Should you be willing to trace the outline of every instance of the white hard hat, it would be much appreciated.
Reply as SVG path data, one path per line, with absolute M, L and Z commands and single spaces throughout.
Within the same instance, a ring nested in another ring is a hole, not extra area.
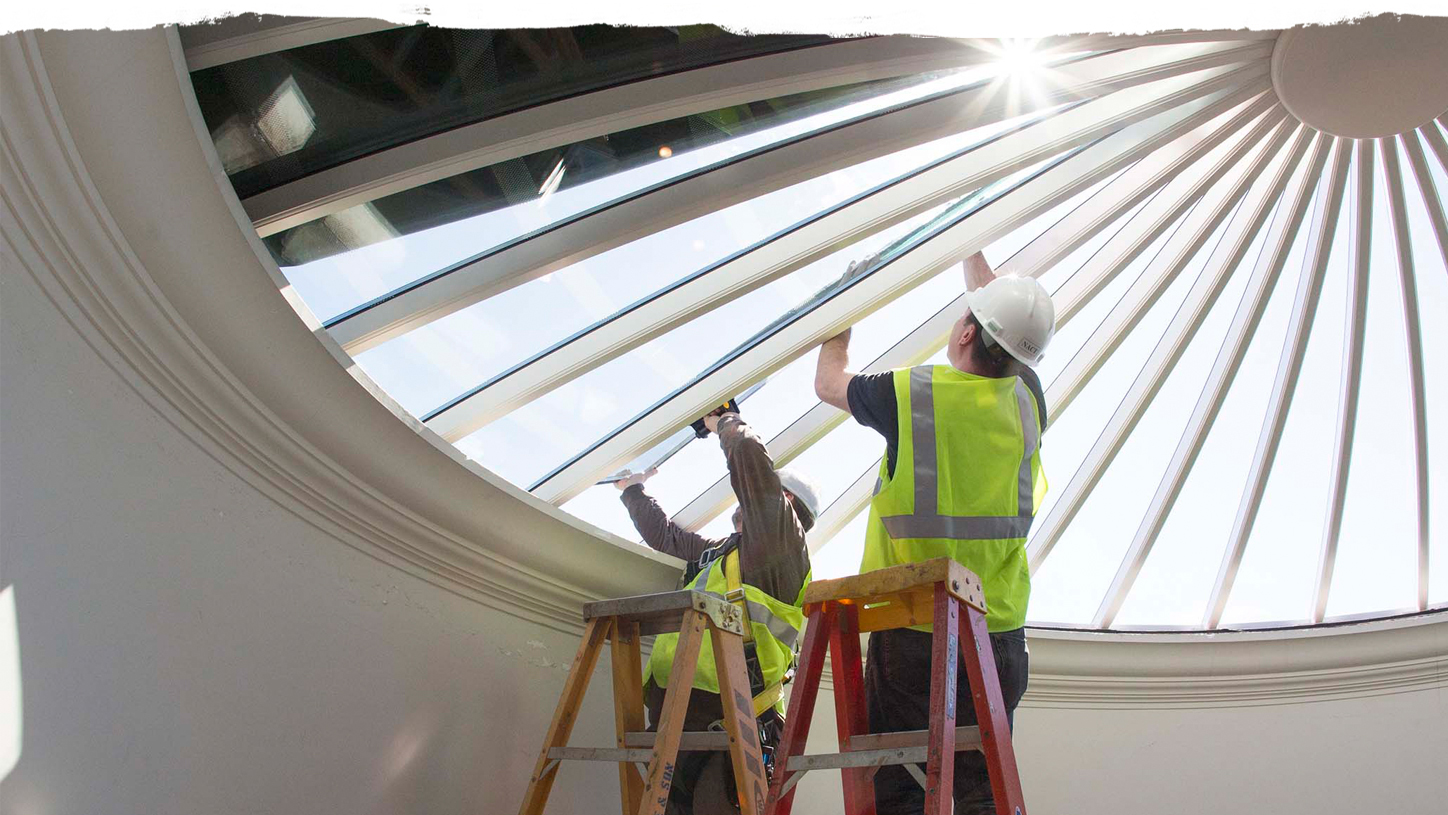
M 966 303 L 987 334 L 1014 358 L 1031 367 L 1039 364 L 1054 333 L 1054 306 L 1049 293 L 1034 277 L 1003 276 L 974 291 L 965 293 Z
M 803 503 L 813 519 L 818 519 L 820 511 L 820 500 L 818 488 L 811 480 L 792 468 L 779 469 L 778 474 L 783 488 L 787 490 Z

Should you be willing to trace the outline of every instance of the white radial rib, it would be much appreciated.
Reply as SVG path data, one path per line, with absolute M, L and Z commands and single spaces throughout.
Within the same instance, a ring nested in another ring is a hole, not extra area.
M 981 187 L 1046 158 L 1094 140 L 1140 118 L 1180 93 L 1164 83 L 1108 95 L 1015 133 L 1011 133 L 905 179 L 859 197 L 852 203 L 807 221 L 604 320 L 503 373 L 426 418 L 428 426 L 449 441 L 457 441 L 508 412 L 696 317 L 830 254 L 843 244 L 861 240 L 942 202 Z M 1153 162 L 1175 170 L 1176 156 Z
M 294 18 L 254 18 L 234 17 L 229 19 L 198 26 L 180 26 L 179 31 L 188 70 L 195 71 L 294 48 L 402 27 L 398 24 L 374 19 L 340 18 L 315 18 L 298 21 Z M 206 29 L 232 29 L 232 34 L 219 39 L 195 42 L 205 37 Z
M 874 465 L 862 473 L 821 515 L 807 535 L 806 545 L 812 555 L 833 539 L 862 509 L 869 500 L 878 476 L 881 459 L 877 459 Z
M 1427 423 L 1421 329 L 1412 250 L 1400 164 L 1393 140 L 1388 138 L 1378 140 L 1383 156 L 1388 195 L 1388 205 L 1392 216 L 1404 317 L 1413 420 L 1418 548 L 1417 601 L 1418 611 L 1426 611 L 1428 602 L 1430 519 Z
M 1357 140 L 1355 208 L 1352 234 L 1353 256 L 1349 271 L 1349 298 L 1344 335 L 1344 358 L 1340 386 L 1337 424 L 1331 468 L 1328 506 L 1317 572 L 1318 577 L 1313 600 L 1312 623 L 1322 623 L 1327 607 L 1340 535 L 1356 424 L 1365 327 L 1372 221 L 1374 152 L 1372 140 Z
M 1313 187 L 1327 156 L 1330 137 L 1320 136 L 1310 162 L 1302 163 L 1315 131 L 1302 127 L 1295 144 L 1269 185 L 1257 187 L 1229 225 L 1227 236 L 1212 255 L 1202 276 L 1215 275 L 1209 294 L 1205 287 L 1193 290 L 1183 308 L 1194 307 L 1190 324 L 1174 324 L 1166 332 L 1187 331 L 1186 339 L 1178 340 L 1178 354 L 1201 324 L 1229 276 L 1234 273 L 1292 177 L 1296 177 L 1291 197 L 1278 212 L 1233 320 L 1171 460 L 1092 623 L 1099 628 L 1110 628 L 1136 580 L 1217 416 L 1292 247 L 1293 241 L 1310 205 Z M 1150 362 L 1142 371 L 1153 370 L 1153 386 L 1159 386 L 1170 372 L 1172 364 L 1154 370 Z M 1138 409 L 1138 416 L 1149 401 L 1149 397 Z
M 991 51 L 964 41 L 932 38 L 882 37 L 846 41 L 712 65 L 621 85 L 526 109 L 403 144 L 285 184 L 246 199 L 242 204 L 263 237 L 336 212 L 431 182 L 532 153 L 650 124 L 754 101 L 870 81 L 986 63 L 995 58 Z
M 1302 273 L 1300 277 L 1283 349 L 1264 420 L 1233 525 L 1209 602 L 1203 625 L 1207 630 L 1218 627 L 1233 586 L 1262 498 L 1289 411 L 1319 302 L 1327 264 L 1331 253 L 1347 179 L 1352 140 L 1338 139 L 1332 164 L 1319 192 Z
M 1443 203 L 1429 169 L 1420 144 L 1411 132 L 1399 135 L 1399 140 L 1404 149 L 1416 180 L 1431 223 L 1445 268 L 1448 269 L 1448 219 L 1445 215 Z
M 1217 113 L 1205 99 L 1184 105 L 1127 128 L 1079 152 L 1006 193 L 997 200 L 947 228 L 774 331 L 772 335 L 715 366 L 550 473 L 531 488 L 537 496 L 556 504 L 569 500 L 605 472 L 638 454 L 706 411 L 709 405 L 772 373 L 824 339 L 865 317 L 969 252 L 979 248 L 1191 129 Z
M 1216 158 L 1206 157 L 1181 171 L 1161 193 L 1152 206 L 1139 213 L 1122 229 L 1109 240 L 1053 293 L 1058 329 L 1066 325 L 1107 285 L 1189 210 L 1193 209 L 1203 198 L 1276 124 L 1284 114 L 1280 109 L 1263 116 L 1251 128 L 1246 125 L 1262 111 L 1271 110 L 1276 104 L 1275 95 L 1268 94 L 1234 120 L 1239 128 L 1219 149 Z
M 864 161 L 971 128 L 987 125 L 1025 112 L 1014 94 L 1003 93 L 1003 83 L 991 82 L 889 112 L 861 117 L 851 122 L 758 150 L 640 191 L 482 253 L 373 300 L 328 323 L 329 333 L 353 355 L 508 289 L 582 261 L 629 242 L 751 198 Z M 1239 51 L 1199 53 L 1217 46 L 1200 45 L 1182 59 L 1162 65 L 1130 51 L 1078 60 L 1058 69 L 1062 81 L 1034 102 L 1042 106 L 1095 95 L 1126 86 L 1150 84 L 1142 93 L 1193 96 L 1267 74 L 1267 60 L 1258 58 L 1234 68 L 1234 64 L 1250 56 Z M 1166 106 L 1137 111 L 1138 119 Z
M 1430 123 L 1419 129 L 1419 130 L 1435 155 L 1444 171 L 1448 173 L 1448 144 L 1442 132 Z
M 1255 102 L 1244 103 L 1240 110 L 1228 111 L 1136 163 L 1017 252 L 996 271 L 999 275 L 1039 276 L 1173 178 L 1181 169 L 1190 167 L 1228 136 L 1236 133 L 1276 102 L 1271 94 L 1261 94 Z M 940 350 L 955 319 L 966 307 L 962 294 L 863 369 L 863 374 L 917 365 Z M 770 441 L 768 448 L 777 465 L 787 463 L 846 419 L 846 413 L 819 403 Z M 735 503 L 728 477 L 722 477 L 681 510 L 673 521 L 695 531 Z M 846 522 L 862 505 L 842 506 Z M 826 540 L 812 531 L 812 540 Z
M 1229 230 L 1220 243 L 1228 250 L 1216 265 L 1202 270 L 1162 338 L 1084 460 L 1032 538 L 1027 552 L 1034 573 L 1049 555 L 1065 529 L 1087 499 L 1170 372 L 1225 285 L 1232 267 L 1227 261 L 1249 245 L 1261 220 L 1255 217 L 1262 200 L 1276 185 L 1258 185 L 1253 191 L 1247 213 L 1234 220 L 1242 228 Z M 1072 360 L 1047 392 L 1046 401 L 1054 419 L 1062 408 L 1058 399 L 1067 404 L 1139 321 L 1239 203 L 1273 161 L 1296 123 L 1280 117 L 1275 131 L 1257 151 L 1256 156 L 1233 170 L 1232 180 L 1215 187 L 1174 234 L 1162 252 Z M 1154 270 L 1164 258 L 1161 270 Z M 1064 377 L 1067 386 L 1058 387 Z
M 871 362 L 860 373 L 873 373 L 922 363 L 942 347 L 954 322 L 963 311 L 964 297 L 957 297 Z M 784 466 L 844 421 L 848 415 L 832 406 L 822 403 L 817 403 L 768 442 L 768 451 L 777 466 Z M 673 517 L 673 521 L 686 528 L 696 530 L 720 514 L 736 501 L 727 475 L 720 478 Z
M 1227 158 L 1242 158 L 1229 169 L 1222 181 L 1209 188 L 1201 198 L 1188 204 L 1193 208 L 1186 219 L 1123 297 L 1050 385 L 1046 397 L 1051 422 L 1061 415 L 1130 332 L 1145 315 L 1235 207 L 1290 133 L 1284 125 L 1286 112 L 1276 105 Z M 1067 319 L 1079 310 L 1073 291 L 1061 296 L 1058 308 Z M 1054 535 L 1060 531 L 1048 519 L 1042 531 L 1051 530 L 1051 536 L 1040 538 L 1042 557 L 1054 543 Z M 1096 274 L 1099 268 L 1094 259 L 1072 279 Z M 1058 503 L 1050 515 L 1054 516 L 1064 508 Z M 1249 162 L 1244 155 L 1255 152 L 1255 158 Z M 1119 260 L 1108 268 L 1119 271 Z M 1098 287 L 1091 284 L 1085 291 L 1092 291 Z M 1101 254 L 1112 256 L 1104 247 Z

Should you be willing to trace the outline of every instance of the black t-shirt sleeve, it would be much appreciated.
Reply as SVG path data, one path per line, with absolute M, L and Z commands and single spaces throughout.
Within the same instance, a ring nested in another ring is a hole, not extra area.
M 893 476 L 898 445 L 898 405 L 896 399 L 893 372 L 886 371 L 872 374 L 860 374 L 853 377 L 847 388 L 847 399 L 851 414 L 857 422 L 880 433 L 886 439 L 889 470 Z

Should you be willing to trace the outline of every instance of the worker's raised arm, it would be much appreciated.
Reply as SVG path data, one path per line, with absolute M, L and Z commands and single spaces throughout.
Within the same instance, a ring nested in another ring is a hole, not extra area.
M 750 576 L 748 581 L 776 597 L 789 602 L 797 596 L 809 567 L 803 526 L 785 496 L 782 484 L 763 439 L 735 413 L 726 413 L 716 419 L 712 416 L 706 421 L 718 435 L 728 465 L 731 485 L 740 505 L 740 558 Z
M 995 275 L 983 253 L 978 251 L 963 260 L 966 291 L 972 291 L 982 287 L 995 279 Z
M 705 550 L 723 541 L 709 539 L 685 529 L 672 521 L 654 499 L 644 491 L 643 482 L 655 473 L 652 469 L 645 473 L 635 474 L 616 483 L 622 491 L 621 498 L 636 529 L 645 543 L 654 550 L 683 559 L 687 562 L 695 562 Z
M 824 402 L 849 413 L 847 393 L 849 384 L 855 373 L 848 370 L 848 347 L 851 331 L 848 329 L 820 345 L 815 382 L 815 391 L 818 398 Z

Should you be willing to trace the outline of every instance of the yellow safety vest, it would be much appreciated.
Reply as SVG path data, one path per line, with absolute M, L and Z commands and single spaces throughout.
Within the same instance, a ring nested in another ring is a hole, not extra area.
M 754 640 L 766 690 L 756 698 L 756 715 L 771 706 L 778 706 L 783 713 L 782 685 L 785 674 L 793 663 L 794 651 L 803 622 L 802 602 L 805 588 L 811 580 L 808 573 L 793 604 L 783 602 L 751 585 L 739 583 L 737 569 L 738 553 L 737 549 L 707 564 L 687 587 L 728 598 L 731 581 L 742 589 L 749 627 L 746 637 Z M 650 673 L 658 687 L 667 687 L 678 642 L 678 634 L 660 634 L 656 638 L 649 662 Z M 692 687 L 718 694 L 719 686 L 710 633 L 705 630 Z M 725 560 L 733 569 L 722 568 L 719 560 Z M 734 571 L 732 581 L 725 571 Z
M 1031 587 L 1025 545 L 1033 517 L 1047 489 L 1039 454 L 1040 425 L 1035 399 L 1020 377 L 988 378 L 962 372 L 950 366 L 924 366 L 894 371 L 899 437 L 894 477 L 884 460 L 871 503 L 861 573 L 948 555 L 981 577 L 986 599 L 988 629 L 994 633 L 1023 626 Z

